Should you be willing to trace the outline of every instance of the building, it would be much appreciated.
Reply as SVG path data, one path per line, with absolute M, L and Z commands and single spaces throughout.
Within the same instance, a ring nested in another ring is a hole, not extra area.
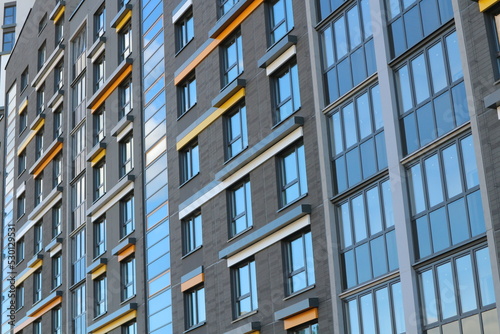
M 500 334 L 496 301 L 500 296 L 499 256 L 500 238 L 497 150 L 500 102 L 497 21 L 500 5 L 494 0 L 335 0 L 93 1 L 36 1 L 7 64 L 6 92 L 4 208 L 13 208 L 3 221 L 4 233 L 15 230 L 14 298 L 5 261 L 2 333 L 293 333 Z M 11 327 L 7 318 L 11 300 L 15 301 L 15 323 Z M 7 236 L 3 254 L 10 254 Z

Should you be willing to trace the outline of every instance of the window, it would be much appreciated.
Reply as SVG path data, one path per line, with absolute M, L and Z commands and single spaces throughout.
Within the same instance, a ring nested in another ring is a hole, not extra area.
M 406 332 L 405 323 L 405 317 L 403 309 L 402 291 L 400 282 L 390 282 L 380 286 L 378 286 L 368 291 L 364 291 L 359 294 L 344 301 L 344 306 L 346 317 L 346 329 L 348 333 L 368 333 L 391 334 L 398 334 Z
M 178 52 L 188 44 L 194 37 L 194 21 L 192 11 L 190 11 L 175 23 L 176 35 L 176 51 Z
M 195 105 L 197 101 L 196 88 L 196 79 L 193 77 L 184 82 L 178 86 L 178 100 L 179 106 L 178 104 L 179 111 L 178 109 L 179 117 L 185 113 Z
M 26 169 L 26 150 L 23 150 L 18 157 L 18 175 L 22 174 Z
M 59 254 L 53 257 L 52 258 L 52 289 L 56 288 L 62 284 L 62 256 L 60 252 Z
M 47 23 L 47 14 L 45 14 L 39 22 L 38 29 L 38 33 L 40 34 L 42 32 L 45 27 Z
M 367 187 L 337 205 L 337 215 L 340 226 L 339 234 L 342 263 L 344 270 L 344 278 L 345 288 L 348 289 L 381 276 L 398 268 L 398 263 L 392 204 L 391 189 L 389 180 L 383 180 Z
M 94 112 L 93 116 L 93 144 L 95 145 L 102 141 L 105 137 L 105 112 L 104 107 L 103 107 Z
M 64 29 L 64 14 L 55 24 L 55 42 L 56 46 L 59 44 L 63 41 Z
M 83 28 L 76 36 L 71 42 L 72 48 L 72 64 L 73 62 L 72 71 L 72 80 L 74 80 L 81 72 L 85 67 L 86 61 L 85 53 L 86 49 L 86 28 Z
M 469 120 L 469 115 L 457 37 L 456 31 L 442 37 L 432 45 L 408 60 L 402 67 L 398 68 L 395 72 L 400 113 L 406 154 L 410 153 L 440 137 Z
M 86 114 L 86 108 L 85 104 L 86 94 L 86 78 L 84 74 L 74 85 L 72 88 L 72 96 L 73 126 L 78 124 L 85 118 Z
M 29 80 L 29 69 L 28 67 L 22 72 L 21 77 L 21 91 L 25 91 L 23 90 L 28 86 Z
M 46 59 L 46 46 L 45 41 L 38 50 L 38 60 L 37 69 L 40 70 L 45 63 Z
M 53 163 L 53 189 L 62 183 L 62 168 L 63 170 L 62 154 L 60 153 L 54 158 Z
M 54 91 L 56 92 L 63 88 L 64 83 L 63 78 L 64 80 L 64 69 L 63 64 L 61 61 L 54 69 Z
M 94 15 L 94 40 L 96 40 L 100 37 L 104 35 L 106 27 L 106 11 L 104 5 L 97 10 L 97 11 Z
M 180 156 L 181 168 L 181 184 L 186 182 L 195 176 L 199 173 L 199 150 L 197 141 L 189 144 L 180 152 L 181 158 Z
M 490 333 L 487 329 L 487 324 L 491 323 L 492 328 L 498 326 L 495 304 L 495 298 L 489 252 L 486 247 L 468 250 L 424 269 L 418 275 L 420 293 L 421 307 L 424 323 L 423 329 L 427 332 L 439 332 L 441 327 L 444 333 L 463 333 L 459 330 L 460 324 L 464 327 L 469 328 L 468 332 L 485 334 Z M 481 319 L 484 326 L 484 332 L 480 326 Z
M 118 0 L 118 9 L 120 9 L 126 5 L 129 1 L 130 0 Z
M 253 225 L 252 212 L 251 189 L 249 180 L 245 180 L 234 187 L 229 191 L 229 204 L 230 208 L 229 212 L 230 222 L 230 238 L 248 229 Z
M 35 207 L 41 203 L 43 199 L 43 174 L 40 174 L 35 180 L 35 200 L 34 205 Z
M 23 260 L 24 260 L 25 247 L 24 238 L 21 238 L 17 241 L 16 246 L 16 264 L 18 264 Z
M 86 184 L 85 179 L 85 175 L 82 175 L 72 186 L 72 219 L 73 229 L 75 229 L 82 225 L 85 221 L 86 216 L 85 207 L 86 198 L 85 189 Z
M 62 320 L 62 308 L 60 307 L 58 307 L 52 310 L 52 334 L 61 334 L 63 333 Z
M 387 167 L 387 162 L 379 87 L 377 84 L 362 92 L 333 111 L 330 117 L 330 136 L 332 155 L 332 162 L 335 173 L 334 177 L 336 192 L 340 193 L 356 185 Z
M 86 288 L 84 284 L 76 288 L 72 293 L 72 315 L 73 319 L 72 323 L 73 327 L 73 334 L 87 334 L 86 319 L 86 296 L 85 292 Z
M 184 294 L 186 318 L 186 329 L 189 329 L 206 321 L 206 317 L 205 310 L 205 298 L 204 287 L 199 288 L 188 291 Z
M 119 119 L 123 118 L 126 115 L 131 112 L 132 108 L 132 83 L 131 78 L 125 80 L 123 84 L 120 85 L 119 90 Z
M 119 143 L 120 168 L 119 171 L 120 178 L 124 176 L 130 172 L 133 168 L 133 136 L 128 136 Z
M 275 124 L 279 123 L 295 112 L 301 107 L 299 83 L 298 71 L 296 63 L 287 64 L 273 79 L 274 83 L 274 95 L 275 111 L 274 120 Z
M 135 321 L 131 321 L 133 322 L 129 322 L 126 324 L 121 326 L 121 334 L 137 334 L 137 325 Z
M 18 310 L 24 306 L 25 295 L 24 284 L 22 283 L 16 287 L 16 295 L 15 299 L 16 303 L 16 310 Z
M 3 44 L 2 48 L 3 52 L 10 52 L 12 49 L 14 45 L 15 37 L 15 32 L 13 31 L 7 31 L 3 33 Z
M 33 303 L 35 303 L 41 300 L 42 298 L 42 273 L 40 269 L 33 274 Z
M 282 38 L 292 29 L 294 25 L 293 15 L 292 0 L 275 0 L 270 3 L 269 8 L 270 41 L 272 45 L 277 42 Z
M 222 16 L 228 12 L 235 4 L 239 2 L 239 0 L 219 0 L 219 8 L 220 16 Z
M 184 220 L 183 223 L 183 243 L 184 247 L 183 252 L 184 255 L 189 253 L 202 246 L 203 241 L 202 240 L 202 218 L 201 214 L 197 214 L 193 216 Z
M 425 156 L 407 170 L 408 175 L 411 205 L 412 221 L 417 241 L 417 257 L 424 258 L 477 236 L 485 233 L 485 226 L 481 196 L 479 188 L 479 182 L 472 137 L 469 135 L 458 139 L 437 151 Z
M 27 111 L 25 108 L 19 115 L 19 134 L 21 134 L 27 127 Z
M 26 198 L 24 193 L 18 197 L 17 202 L 17 219 L 21 218 L 25 213 L 26 205 Z
M 45 107 L 45 87 L 46 86 L 42 85 L 36 94 L 37 94 L 37 99 L 36 114 L 38 115 L 42 113 L 44 111 Z
M 38 160 L 43 155 L 43 151 L 44 147 L 43 146 L 43 142 L 44 128 L 42 127 L 37 133 L 35 139 L 35 159 Z
M 453 13 L 452 2 L 449 0 L 437 0 L 426 1 L 420 0 L 416 1 L 400 0 L 386 0 L 386 6 L 387 10 L 390 40 L 392 44 L 392 56 L 396 57 L 419 42 L 424 38 L 453 18 Z M 421 15 L 421 13 L 428 13 L 432 11 L 432 15 Z
M 99 88 L 103 86 L 105 77 L 105 56 L 104 54 L 98 58 L 94 64 L 94 92 L 96 92 Z
M 222 48 L 223 59 L 222 57 L 223 67 L 222 65 L 223 71 L 222 86 L 224 87 L 238 77 L 243 71 L 243 57 L 242 40 L 240 32 L 238 32 L 228 39 L 228 40 Z
M 43 236 L 42 223 L 40 222 L 34 225 L 34 254 L 36 254 L 42 251 L 43 245 Z
M 94 201 L 96 201 L 105 194 L 106 190 L 105 179 L 106 181 L 106 166 L 105 159 L 103 159 L 103 160 L 93 167 L 94 183 Z
M 121 214 L 120 212 L 121 231 L 120 235 L 122 239 L 123 238 L 128 235 L 132 233 L 135 229 L 134 214 L 134 196 L 130 196 L 120 201 L 120 208 Z
M 62 203 L 58 203 L 52 210 L 52 238 L 54 238 L 58 236 L 58 235 L 62 233 Z
M 121 276 L 122 298 L 122 302 L 134 296 L 136 292 L 135 291 L 135 258 L 132 257 L 121 262 Z
M 58 108 L 58 109 L 54 111 L 53 116 L 53 138 L 56 139 L 61 136 L 63 131 L 62 124 L 62 108 Z
M 325 94 L 327 105 L 333 102 L 371 75 L 376 72 L 374 44 L 373 39 L 369 4 L 369 0 L 358 0 L 354 5 L 341 12 L 333 22 L 329 23 L 324 30 L 320 32 L 323 51 L 323 68 L 325 85 L 326 89 Z
M 33 322 L 33 334 L 42 334 L 42 324 L 41 320 L 38 320 Z
M 302 143 L 280 155 L 279 159 L 280 171 L 280 206 L 283 207 L 293 202 L 308 193 L 304 147 Z
M 87 141 L 86 126 L 85 122 L 76 129 L 71 132 L 73 132 L 71 136 L 72 142 L 72 176 L 73 178 L 77 176 L 85 169 L 86 165 L 86 145 Z
M 85 257 L 86 253 L 85 238 L 85 228 L 82 229 L 72 237 L 72 280 L 72 284 L 75 284 L 84 279 L 86 274 L 86 268 Z
M 95 306 L 94 313 L 94 317 L 97 317 L 107 312 L 107 281 L 106 276 L 102 276 L 94 280 L 94 300 Z
M 287 275 L 286 280 L 287 294 L 289 295 L 299 291 L 311 285 L 315 284 L 314 265 L 314 258 L 313 253 L 311 232 L 301 233 L 301 234 L 292 238 L 285 243 L 285 247 Z
M 235 156 L 246 148 L 248 147 L 247 121 L 246 114 L 246 105 L 239 105 L 235 110 L 228 114 L 225 118 L 225 131 L 226 153 L 226 160 L 227 160 Z
M 118 38 L 119 38 L 119 62 L 120 62 L 126 59 L 132 52 L 132 29 L 130 24 L 128 24 L 120 30 Z
M 16 22 L 16 7 L 15 5 L 13 6 L 4 7 L 4 23 L 2 24 L 6 25 L 15 24 Z
M 304 326 L 302 326 L 296 329 L 291 332 L 293 334 L 319 334 L 319 327 L 317 323 L 313 324 L 311 324 Z
M 96 258 L 103 254 L 106 250 L 106 222 L 105 218 L 102 218 L 95 223 L 94 224 L 94 258 Z
M 252 311 L 257 310 L 258 305 L 257 296 L 257 285 L 256 278 L 255 261 L 252 260 L 232 269 L 233 288 L 234 300 L 234 317 L 237 318 Z

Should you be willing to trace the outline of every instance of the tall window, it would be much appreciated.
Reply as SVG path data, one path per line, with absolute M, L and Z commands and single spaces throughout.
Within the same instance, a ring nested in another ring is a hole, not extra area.
M 243 62 L 243 54 L 241 33 L 239 31 L 230 37 L 222 47 L 222 56 L 223 54 L 222 63 L 223 61 L 222 85 L 223 87 L 227 85 L 235 79 L 242 73 L 244 69 Z
M 36 114 L 38 115 L 40 114 L 44 111 L 45 107 L 45 85 L 42 85 L 36 94 L 37 94 L 37 99 Z
M 176 35 L 176 51 L 178 52 L 188 44 L 194 37 L 194 21 L 192 11 L 190 11 L 187 13 L 175 23 Z
M 102 276 L 94 280 L 94 317 L 97 317 L 107 312 L 107 281 L 106 276 Z
M 72 292 L 72 300 L 73 334 L 87 334 L 86 319 L 86 296 L 85 289 L 86 291 L 85 283 L 77 288 Z
M 119 44 L 119 60 L 120 62 L 126 59 L 132 52 L 132 31 L 131 24 L 128 24 L 120 30 L 118 38 Z
M 246 105 L 240 105 L 234 110 L 228 114 L 225 118 L 225 132 L 226 154 L 226 160 L 227 160 L 235 156 L 246 148 L 248 147 L 248 142 L 246 110 Z
M 270 3 L 269 8 L 270 42 L 273 44 L 280 40 L 282 38 L 293 28 L 294 24 L 292 2 L 292 0 L 275 0 Z
M 62 319 L 62 309 L 61 307 L 57 307 L 52 310 L 52 333 L 55 334 L 62 334 L 63 332 Z
M 86 166 L 86 151 L 85 151 L 87 139 L 86 132 L 86 125 L 82 124 L 81 126 L 76 129 L 72 135 L 72 166 L 72 176 L 75 177 L 79 175 L 83 171 Z
M 54 158 L 53 163 L 53 188 L 57 187 L 58 185 L 62 183 L 62 173 L 63 165 L 62 154 L 60 153 Z
M 33 303 L 35 303 L 41 300 L 42 298 L 42 273 L 40 269 L 33 274 Z
M 40 319 L 33 322 L 33 334 L 42 334 L 42 323 Z
M 135 270 L 135 258 L 131 257 L 121 262 L 121 282 L 122 298 L 122 302 L 134 296 L 136 292 L 135 287 L 135 279 L 136 275 Z
M 38 33 L 40 34 L 43 30 L 45 27 L 47 23 L 47 14 L 45 14 L 41 19 L 39 22 L 38 29 Z
M 106 250 L 106 222 L 105 218 L 103 218 L 94 223 L 94 258 L 96 258 L 103 254 Z
M 15 32 L 13 31 L 5 31 L 3 34 L 3 44 L 2 48 L 3 52 L 10 52 L 12 49 L 14 45 L 15 37 Z
M 222 16 L 228 12 L 234 5 L 240 1 L 241 0 L 218 0 L 219 2 L 219 8 L 220 16 Z
M 86 61 L 85 57 L 86 45 L 86 28 L 83 28 L 78 34 L 71 42 L 72 48 L 72 60 L 73 66 L 72 75 L 72 79 L 74 79 L 80 74 L 84 67 Z
M 119 145 L 119 157 L 120 167 L 119 172 L 120 178 L 129 173 L 133 168 L 133 136 L 128 136 L 120 142 Z
M 38 160 L 43 154 L 44 146 L 43 139 L 44 131 L 43 126 L 37 133 L 35 137 L 35 159 Z
M 229 211 L 230 223 L 229 221 L 230 229 L 230 238 L 244 231 L 253 225 L 251 191 L 249 180 L 245 180 L 238 184 L 229 191 Z
M 26 150 L 23 150 L 18 157 L 18 176 L 26 170 Z
M 45 63 L 46 59 L 46 46 L 45 41 L 40 47 L 38 50 L 38 58 L 37 69 L 40 70 Z
M 197 214 L 193 216 L 184 220 L 182 226 L 183 224 L 183 253 L 187 254 L 202 246 L 203 241 L 202 240 L 202 218 L 201 214 Z
M 137 325 L 136 321 L 131 321 L 133 322 L 129 322 L 121 326 L 121 333 L 124 334 L 137 334 Z
M 424 320 L 424 329 L 428 332 L 439 332 L 440 328 L 446 333 L 462 333 L 459 327 L 467 328 L 467 332 L 485 334 L 490 333 L 488 326 L 498 328 L 498 324 L 495 295 L 488 247 L 468 250 L 424 269 L 418 275 L 420 292 L 421 308 Z M 481 331 L 480 321 L 484 325 Z
M 405 316 L 403 310 L 402 290 L 400 282 L 390 282 L 380 286 L 378 286 L 368 291 L 364 291 L 355 296 L 351 297 L 344 301 L 346 317 L 346 332 L 351 333 L 368 333 L 391 334 L 400 334 L 406 332 L 405 323 Z
M 103 86 L 105 78 L 105 54 L 104 54 L 98 58 L 94 64 L 94 92 L 96 92 L 99 88 Z
M 26 198 L 24 193 L 18 197 L 17 202 L 17 219 L 21 218 L 25 213 L 26 207 Z
M 27 68 L 22 72 L 21 77 L 21 91 L 25 91 L 23 90 L 28 86 L 29 80 L 29 67 L 25 67 Z
M 441 38 L 434 44 L 411 58 L 401 67 L 396 70 L 396 79 L 400 113 L 402 119 L 405 142 L 406 155 L 440 137 L 469 120 L 469 116 L 458 43 L 456 31 Z
M 85 238 L 85 228 L 84 228 L 73 236 L 71 245 L 72 249 L 72 283 L 75 284 L 79 282 L 85 278 L 86 272 L 86 268 L 85 257 L 86 253 Z
M 294 62 L 283 67 L 273 79 L 274 85 L 274 101 L 275 105 L 274 122 L 275 124 L 280 122 L 285 119 L 296 111 L 301 107 L 299 81 L 297 64 Z
M 61 61 L 54 69 L 54 90 L 57 91 L 63 88 L 64 80 L 63 82 L 64 76 L 64 69 L 63 64 Z
M 286 249 L 286 262 L 287 273 L 286 280 L 287 294 L 292 294 L 314 284 L 315 284 L 314 263 L 311 232 L 305 232 L 292 238 L 285 243 Z
M 94 201 L 98 200 L 101 197 L 105 194 L 106 190 L 106 163 L 104 158 L 102 161 L 98 163 L 94 168 L 93 166 L 94 182 Z
M 105 135 L 105 111 L 104 107 L 103 107 L 94 112 L 93 116 L 93 144 L 95 145 L 102 141 L 104 139 Z
M 129 79 L 127 79 L 120 85 L 119 90 L 119 114 L 118 112 L 119 119 L 123 118 L 126 115 L 131 112 L 132 108 L 132 82 L 130 77 Z
M 337 215 L 340 225 L 342 262 L 345 278 L 345 288 L 348 289 L 399 268 L 398 263 L 391 192 L 389 180 L 384 180 L 368 187 L 361 192 L 357 193 L 338 205 L 337 210 Z
M 62 256 L 60 252 L 59 254 L 53 257 L 52 260 L 52 289 L 54 289 L 62 284 Z
M 24 238 L 21 238 L 17 241 L 16 246 L 16 264 L 20 263 L 23 259 L 24 261 L 25 245 Z
M 83 175 L 73 184 L 71 189 L 72 191 L 72 218 L 73 230 L 80 226 L 85 222 L 85 212 L 86 194 L 85 192 L 86 188 L 85 175 Z
M 106 27 L 106 11 L 104 5 L 98 9 L 94 15 L 94 40 L 96 40 L 103 35 L 104 35 Z
M 378 84 L 364 91 L 335 110 L 330 116 L 330 127 L 332 158 L 332 162 L 335 172 L 336 192 L 341 193 L 375 174 L 379 171 L 387 167 L 387 162 L 379 88 Z
M 185 113 L 195 105 L 197 101 L 196 88 L 196 78 L 192 77 L 184 82 L 178 86 L 178 111 L 179 117 Z
M 16 6 L 14 5 L 12 6 L 8 6 L 4 7 L 4 20 L 3 25 L 8 25 L 17 23 L 16 22 Z
M 453 18 L 453 13 L 452 2 L 449 0 L 433 0 L 429 1 L 417 0 L 385 0 L 386 4 L 390 34 L 392 45 L 392 56 L 396 57 L 419 42 L 425 37 L 429 35 L 441 26 Z M 426 13 L 432 13 L 430 16 Z
M 120 212 L 121 231 L 120 235 L 122 239 L 123 238 L 128 235 L 132 233 L 135 229 L 134 214 L 134 196 L 130 196 L 120 201 L 120 208 L 121 214 Z
M 305 156 L 303 143 L 280 155 L 279 159 L 280 171 L 280 205 L 282 208 L 308 193 Z
M 205 302 L 205 296 L 204 287 L 196 288 L 185 293 L 185 299 L 186 325 L 186 330 L 202 323 L 206 321 Z
M 326 84 L 326 104 L 330 104 L 356 86 L 376 71 L 375 55 L 370 15 L 369 0 L 358 0 L 354 5 L 349 7 L 338 15 L 336 19 L 329 23 L 321 33 L 321 37 L 323 49 L 323 62 L 324 80 Z
M 27 127 L 27 111 L 25 108 L 19 115 L 19 134 L 21 134 Z
M 35 207 L 41 203 L 43 199 L 43 174 L 40 174 L 35 180 L 35 198 L 34 205 Z
M 251 260 L 240 265 L 232 269 L 233 294 L 234 298 L 234 317 L 237 318 L 258 308 L 256 272 L 255 267 L 255 261 Z
M 62 108 L 59 108 L 53 112 L 53 138 L 56 139 L 62 135 L 63 128 L 62 127 Z
M 180 152 L 181 172 L 181 183 L 185 183 L 199 173 L 199 152 L 198 143 L 196 140 L 195 142 L 188 144 L 186 148 L 185 148 Z
M 62 42 L 63 41 L 64 31 L 64 15 L 62 15 L 60 19 L 56 22 L 55 23 L 55 42 L 56 46 Z
M 412 216 L 412 220 L 417 238 L 417 257 L 423 258 L 468 240 L 485 232 L 485 227 L 478 175 L 473 144 L 472 136 L 468 135 L 452 142 L 445 147 L 424 157 L 408 169 Z
M 72 89 L 73 125 L 74 126 L 81 122 L 80 121 L 84 119 L 86 109 L 85 105 L 86 93 L 86 78 L 83 74 L 74 85 Z
M 15 299 L 16 303 L 16 310 L 18 310 L 24 306 L 25 297 L 25 293 L 24 284 L 22 283 L 16 287 L 16 295 Z
M 52 238 L 54 238 L 58 236 L 58 235 L 62 233 L 62 203 L 58 203 L 53 207 L 52 212 Z
M 43 234 L 42 223 L 40 222 L 34 225 L 34 253 L 36 254 L 40 252 L 42 250 L 43 246 Z

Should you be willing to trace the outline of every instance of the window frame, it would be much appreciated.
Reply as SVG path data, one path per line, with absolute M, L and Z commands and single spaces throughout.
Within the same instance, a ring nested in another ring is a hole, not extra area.
M 103 36 L 106 30 L 106 11 L 105 4 L 103 4 L 95 13 L 93 17 L 94 17 L 94 42 L 98 39 L 102 36 Z
M 246 105 L 243 103 L 241 103 L 224 116 L 225 157 L 226 161 L 228 161 L 236 156 L 246 149 L 248 148 L 248 127 L 246 113 Z M 239 120 L 236 133 L 240 134 L 233 136 L 234 131 L 232 125 L 233 117 L 237 117 Z M 235 150 L 231 149 L 233 144 L 240 142 L 242 144 Z
M 118 62 L 120 63 L 130 56 L 132 53 L 132 26 L 130 22 L 124 26 L 120 31 L 118 35 Z
M 197 103 L 197 98 L 196 77 L 193 75 L 187 79 L 177 86 L 178 98 L 178 119 L 192 109 Z
M 316 282 L 315 278 L 314 259 L 312 239 L 312 234 L 310 230 L 306 230 L 294 235 L 286 240 L 283 245 L 284 262 L 286 270 L 285 271 L 285 292 L 287 296 L 291 296 L 314 286 Z M 302 253 L 299 262 L 303 261 L 303 267 L 293 270 L 294 264 L 297 259 L 294 257 L 295 253 L 292 249 L 294 242 L 299 241 L 300 240 L 301 249 L 298 250 Z M 303 273 L 305 273 L 305 286 L 297 288 L 294 287 L 294 278 Z
M 244 62 L 243 43 L 240 29 L 238 30 L 230 36 L 222 45 L 221 60 L 221 85 L 223 89 L 225 87 L 238 78 L 244 71 Z M 234 51 L 236 55 L 235 62 L 229 64 L 229 56 L 228 54 L 233 46 L 235 47 Z M 236 70 L 235 74 L 231 74 L 234 68 Z
M 16 288 L 15 303 L 16 301 L 16 311 L 17 311 L 24 307 L 25 301 L 25 293 L 24 282 L 22 283 L 20 283 Z
M 71 237 L 71 255 L 72 263 L 71 267 L 72 281 L 72 285 L 76 284 L 85 279 L 86 275 L 86 246 L 85 248 L 86 241 L 85 228 L 82 228 L 75 234 Z
M 133 109 L 133 95 L 132 78 L 130 77 L 123 81 L 120 85 L 118 89 L 119 93 L 119 106 L 118 119 L 121 119 L 130 113 Z
M 52 315 L 52 334 L 61 334 L 63 333 L 62 316 L 62 309 L 59 305 L 59 307 L 54 308 L 51 313 Z
M 106 159 L 104 158 L 92 168 L 93 170 L 93 192 L 94 202 L 95 202 L 103 196 L 105 195 L 106 191 Z
M 94 319 L 99 317 L 107 313 L 107 279 L 106 275 L 102 275 L 93 281 L 94 285 Z
M 205 294 L 205 290 L 203 285 L 194 288 L 185 292 L 184 291 L 185 314 L 185 329 L 188 330 L 203 325 L 206 321 L 206 313 Z
M 303 142 L 299 141 L 279 154 L 277 158 L 278 173 L 279 177 L 278 184 L 279 189 L 278 193 L 279 207 L 281 209 L 286 207 L 308 195 L 307 168 L 305 161 L 305 146 Z M 295 179 L 287 183 L 286 180 L 288 172 L 284 160 L 290 157 L 294 154 L 295 169 L 297 174 Z M 298 196 L 291 199 L 287 199 L 286 191 L 295 186 L 298 185 Z
M 10 4 L 4 7 L 4 13 L 3 19 L 4 17 L 3 25 L 17 24 L 16 23 L 16 13 L 17 11 L 16 4 Z M 12 9 L 12 13 L 7 13 L 11 11 Z
M 183 247 L 183 256 L 185 256 L 196 251 L 203 246 L 203 228 L 202 217 L 201 212 L 197 212 L 189 217 L 182 221 Z
M 44 41 L 41 45 L 38 50 L 37 57 L 37 67 L 38 71 L 42 68 L 45 63 L 47 59 L 46 50 L 46 42 Z
M 37 207 L 43 200 L 43 173 L 42 173 L 38 175 L 39 176 L 35 179 L 34 190 L 34 207 Z
M 61 153 L 60 153 L 58 154 L 57 154 L 53 161 L 53 188 L 55 188 L 61 184 L 63 179 L 63 157 Z
M 53 239 L 58 236 L 62 233 L 62 204 L 63 203 L 59 202 L 52 209 L 52 237 Z
M 180 152 L 180 178 L 181 186 L 186 183 L 192 179 L 200 173 L 200 166 L 199 147 L 197 138 L 185 146 Z
M 119 175 L 120 179 L 131 172 L 134 168 L 133 159 L 133 135 L 129 135 L 122 139 L 119 143 L 119 158 L 120 162 L 119 171 Z
M 257 280 L 255 265 L 255 260 L 252 258 L 232 267 L 231 268 L 231 277 L 233 296 L 233 318 L 237 319 L 246 315 L 253 312 L 257 311 L 258 307 Z M 246 267 L 248 267 L 248 276 L 246 280 L 249 283 L 247 288 L 249 292 L 243 295 L 240 294 L 240 288 L 241 282 L 240 275 L 240 271 Z M 250 297 L 250 310 L 242 310 L 241 302 Z
M 104 107 L 101 107 L 93 113 L 92 117 L 93 121 L 93 144 L 94 146 L 103 141 L 106 136 L 105 134 L 106 116 L 106 112 Z
M 104 52 L 95 62 L 93 65 L 94 71 L 94 85 L 93 89 L 94 93 L 98 91 L 104 84 L 105 80 L 105 69 L 106 65 L 105 54 Z
M 18 220 L 25 215 L 26 211 L 26 197 L 25 193 L 22 193 L 17 199 L 17 220 Z
M 121 274 L 121 301 L 123 302 L 132 298 L 136 295 L 136 274 L 135 270 L 136 270 L 135 258 L 136 257 L 132 256 L 120 262 Z
M 294 59 L 281 67 L 277 72 L 272 74 L 272 91 L 274 112 L 273 117 L 274 126 L 279 124 L 299 110 L 301 109 L 300 86 L 300 82 L 297 61 Z M 287 74 L 289 78 L 287 87 L 290 93 L 290 95 L 286 97 L 282 97 L 280 86 Z M 288 104 L 290 102 L 292 107 L 290 112 L 287 114 L 282 112 L 282 108 Z
M 134 198 L 134 194 L 129 194 L 124 199 L 120 200 L 120 240 L 126 237 L 131 234 L 135 231 L 135 215 Z
M 42 276 L 42 272 L 41 270 L 37 270 L 33 275 L 33 305 L 41 300 L 42 300 L 42 289 L 43 283 Z
M 93 258 L 95 259 L 103 255 L 106 251 L 106 219 L 107 218 L 103 217 L 99 219 L 94 223 L 93 222 L 94 232 L 94 253 Z
M 37 222 L 34 226 L 34 237 L 33 241 L 34 249 L 34 255 L 38 254 L 39 253 L 43 250 L 43 222 L 39 221 L 41 222 Z
M 268 20 L 268 45 L 272 46 L 282 39 L 284 37 L 294 28 L 293 5 L 291 0 L 274 0 L 267 3 Z M 282 2 L 284 7 L 283 16 L 282 20 L 277 23 L 274 22 L 274 13 L 276 6 L 280 2 Z M 276 36 L 275 33 L 284 23 L 285 31 L 280 35 Z
M 250 180 L 249 178 L 244 178 L 231 187 L 228 192 L 228 206 L 229 230 L 229 238 L 231 239 L 247 231 L 253 227 L 253 217 L 252 194 Z M 244 211 L 236 212 L 238 206 L 236 197 L 242 188 L 242 195 Z M 244 218 L 244 228 L 240 229 L 238 227 L 238 222 L 236 222 L 242 218 Z
M 4 30 L 2 38 L 2 50 L 4 53 L 7 52 L 11 52 L 14 46 L 15 42 L 15 31 L 11 30 Z
M 61 285 L 62 285 L 62 254 L 60 253 L 52 257 L 52 290 L 55 289 Z
M 191 9 L 183 15 L 179 20 L 175 22 L 176 51 L 177 54 L 184 49 L 194 38 L 194 19 L 192 9 Z

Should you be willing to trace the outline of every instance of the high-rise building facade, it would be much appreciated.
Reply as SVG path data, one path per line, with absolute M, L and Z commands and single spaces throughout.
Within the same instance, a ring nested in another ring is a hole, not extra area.
M 500 95 L 498 91 L 500 0 L 220 0 L 40 1 L 35 2 L 7 64 L 3 150 L 5 157 L 2 333 L 235 333 L 500 334 L 496 301 L 500 296 L 500 222 L 497 159 Z

